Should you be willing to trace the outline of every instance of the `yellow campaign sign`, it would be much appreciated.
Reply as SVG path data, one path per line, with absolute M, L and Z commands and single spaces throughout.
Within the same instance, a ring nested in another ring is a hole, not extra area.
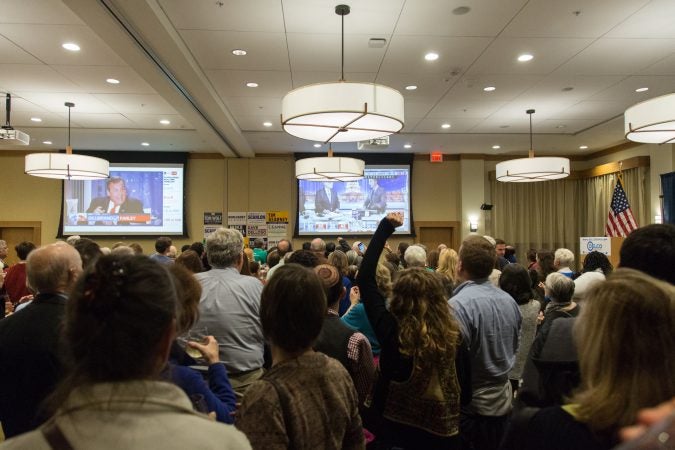
M 289 223 L 289 215 L 288 211 L 268 211 L 266 219 L 267 223 Z

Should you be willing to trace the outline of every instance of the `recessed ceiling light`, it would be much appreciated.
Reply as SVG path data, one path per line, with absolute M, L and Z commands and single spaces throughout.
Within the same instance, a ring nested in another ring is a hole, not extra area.
M 247 51 L 242 49 L 234 49 L 233 51 L 232 49 L 232 54 L 236 56 L 243 56 L 247 54 Z
M 272 126 L 272 122 L 263 122 L 263 126 L 267 127 L 271 127 Z
M 80 46 L 74 43 L 70 42 L 62 44 L 62 48 L 66 49 L 67 50 L 75 52 L 76 51 L 80 51 Z
M 500 145 L 494 145 L 493 144 L 492 149 L 499 149 L 501 148 Z
M 146 146 L 146 147 L 150 145 L 148 142 L 142 142 L 141 144 L 142 146 Z
M 445 123 L 440 126 L 444 129 L 447 129 L 451 127 L 452 126 L 448 123 Z
M 42 122 L 42 119 L 38 117 L 31 117 L 30 120 L 34 122 Z
M 418 89 L 416 85 L 407 85 L 409 86 L 405 86 L 405 89 L 410 91 Z
M 320 148 L 321 146 L 321 144 L 319 143 L 315 143 L 313 146 L 316 148 Z
M 404 148 L 409 149 L 413 146 L 410 144 L 404 144 Z
M 430 52 L 426 54 L 425 54 L 424 58 L 428 61 L 434 61 L 438 59 L 439 58 L 439 54 L 434 52 Z
M 113 78 L 110 78 L 106 79 L 106 82 L 110 84 L 118 84 L 121 82 L 118 80 Z
M 159 120 L 160 124 L 167 125 L 171 123 L 170 121 L 166 119 Z
M 49 140 L 41 142 L 46 145 L 52 145 L 52 141 L 48 141 Z
M 259 86 L 259 84 L 255 82 L 248 82 L 247 81 L 246 86 L 250 88 L 254 88 Z
M 582 145 L 578 148 L 582 150 L 588 149 L 588 146 L 584 145 Z
M 492 86 L 488 86 L 482 89 L 487 92 L 491 92 L 496 90 L 496 87 Z
M 644 92 L 649 90 L 649 88 L 647 87 L 641 87 L 636 89 L 635 88 L 635 92 Z
M 517 59 L 521 62 L 525 62 L 529 61 L 533 59 L 533 55 L 529 54 L 520 54 Z

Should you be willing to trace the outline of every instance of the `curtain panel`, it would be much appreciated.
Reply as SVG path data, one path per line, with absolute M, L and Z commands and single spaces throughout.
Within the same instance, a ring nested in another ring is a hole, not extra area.
M 491 178 L 490 183 L 493 205 L 492 216 L 494 236 L 504 239 L 508 243 L 516 247 L 518 261 L 526 262 L 525 254 L 529 248 L 554 250 L 561 247 L 568 248 L 579 255 L 579 238 L 583 236 L 603 236 L 617 174 L 609 174 L 596 177 L 581 179 L 568 179 L 534 183 L 502 183 Z M 649 223 L 649 167 L 639 167 L 623 171 L 622 176 L 625 190 L 636 221 L 641 226 Z

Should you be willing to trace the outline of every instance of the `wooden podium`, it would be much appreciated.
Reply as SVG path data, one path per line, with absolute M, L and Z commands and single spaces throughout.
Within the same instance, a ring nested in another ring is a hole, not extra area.
M 610 237 L 611 245 L 611 254 L 609 258 L 614 268 L 618 267 L 620 259 L 620 249 L 622 244 L 625 239 L 624 237 Z

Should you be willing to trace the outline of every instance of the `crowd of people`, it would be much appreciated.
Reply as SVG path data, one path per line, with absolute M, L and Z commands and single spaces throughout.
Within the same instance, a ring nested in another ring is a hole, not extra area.
M 5 300 L 4 316 L 0 321 L 0 422 L 5 439 L 0 448 L 70 449 L 89 448 L 375 449 L 609 449 L 675 448 L 675 251 L 675 225 L 648 225 L 635 231 L 623 241 L 618 269 L 600 252 L 589 252 L 578 267 L 572 250 L 528 249 L 526 265 L 517 263 L 515 248 L 501 239 L 471 234 L 458 249 L 403 243 L 392 249 L 387 240 L 404 221 L 399 213 L 389 213 L 368 242 L 314 239 L 296 250 L 286 238 L 270 249 L 258 238 L 247 249 L 240 231 L 220 227 L 204 241 L 176 249 L 169 237 L 157 238 L 153 255 L 144 255 L 141 246 L 119 242 L 108 249 L 80 236 L 36 248 L 31 242 L 16 243 L 17 264 L 7 265 L 8 243 L 0 240 L 0 293 Z

